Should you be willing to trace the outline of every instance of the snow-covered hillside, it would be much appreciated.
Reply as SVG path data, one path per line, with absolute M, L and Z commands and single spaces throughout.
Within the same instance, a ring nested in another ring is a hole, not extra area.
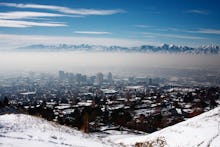
M 220 107 L 219 107 L 188 120 L 175 125 L 161 130 L 156 132 L 149 135 L 141 135 L 134 137 L 128 137 L 124 136 L 124 138 L 114 138 L 113 142 L 122 144 L 126 146 L 135 146 L 133 145 L 160 147 L 164 146 L 173 147 L 207 147 L 216 147 L 220 146 Z
M 40 118 L 37 118 L 32 116 L 20 114 L 6 114 L 0 116 L 0 146 L 3 147 L 73 147 L 78 147 L 87 146 L 91 147 L 96 146 L 94 147 L 105 146 L 114 146 L 113 144 L 107 143 L 93 136 L 88 135 L 67 127 L 55 124 L 56 123 L 49 122 Z
M 19 114 L 10 114 L 0 115 L 0 146 L 7 147 L 27 147 L 25 146 L 37 147 L 41 146 L 42 147 L 63 147 L 70 146 L 68 147 L 83 146 L 95 147 L 104 146 L 146 146 L 161 147 L 165 146 L 172 147 L 192 147 L 196 146 L 205 147 L 216 147 L 220 145 L 220 107 L 219 107 L 188 120 L 148 135 L 143 135 L 125 134 L 120 132 L 116 133 L 108 132 L 104 135 L 90 134 L 84 134 L 71 128 L 64 126 L 58 125 L 52 122 L 49 122 L 40 118 L 35 117 L 27 115 Z

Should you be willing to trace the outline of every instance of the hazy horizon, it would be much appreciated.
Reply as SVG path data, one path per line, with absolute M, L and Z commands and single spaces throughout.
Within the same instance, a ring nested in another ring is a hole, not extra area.
M 152 68 L 157 68 L 186 69 L 209 70 L 209 69 L 218 71 L 220 68 L 220 55 L 204 55 L 182 54 L 176 54 L 154 53 L 121 53 L 83 52 L 2 52 L 0 55 L 0 65 L 1 73 L 20 72 L 56 72 L 59 70 L 64 70 L 70 72 L 90 73 L 103 72 L 107 72 L 109 71 L 117 73 L 121 73 L 125 72 L 133 74 L 143 73 L 146 70 Z

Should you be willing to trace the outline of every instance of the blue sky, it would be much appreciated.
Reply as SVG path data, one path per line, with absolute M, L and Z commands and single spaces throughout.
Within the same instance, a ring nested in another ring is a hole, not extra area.
M 21 46 L 25 44 L 46 43 L 50 44 L 57 43 L 68 43 L 77 44 L 84 43 L 114 45 L 137 45 L 148 44 L 159 45 L 163 43 L 192 46 L 198 46 L 206 44 L 213 44 L 220 45 L 220 0 L 166 0 L 91 0 L 18 0 L 0 0 L 0 42 L 3 47 L 17 46 Z

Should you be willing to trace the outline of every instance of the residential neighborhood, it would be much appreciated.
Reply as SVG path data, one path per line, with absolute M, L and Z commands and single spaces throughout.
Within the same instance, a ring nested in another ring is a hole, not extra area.
M 57 75 L 53 76 L 48 74 L 42 74 L 30 73 L 24 76 L 1 80 L 0 96 L 1 100 L 1 106 L 13 107 L 24 113 L 44 118 L 48 120 L 72 127 L 86 133 L 99 132 L 104 132 L 108 130 L 114 130 L 121 131 L 126 130 L 135 133 L 150 133 L 175 124 L 210 110 L 214 108 L 220 104 L 220 88 L 217 86 L 202 86 L 198 84 L 190 85 L 177 85 L 178 81 L 173 82 L 165 78 L 131 77 L 123 78 L 115 75 L 110 72 L 106 74 L 100 72 L 95 75 L 84 75 L 80 73 L 70 73 L 63 71 L 59 71 Z

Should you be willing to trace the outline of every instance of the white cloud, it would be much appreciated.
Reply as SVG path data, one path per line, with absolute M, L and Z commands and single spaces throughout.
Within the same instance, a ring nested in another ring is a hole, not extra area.
M 143 25 L 139 24 L 141 25 L 135 25 L 135 27 L 140 28 L 151 28 L 153 26 Z
M 98 35 L 102 35 L 113 34 L 111 32 L 107 32 L 97 31 L 74 31 L 74 33 L 79 34 L 85 34 Z
M 67 14 L 82 15 L 110 15 L 120 13 L 126 12 L 124 10 L 118 9 L 109 10 L 89 9 L 73 9 L 66 7 L 57 6 L 51 5 L 47 5 L 31 4 L 25 4 L 9 3 L 0 3 L 1 6 L 15 7 L 18 8 L 27 8 L 40 9 L 51 10 Z
M 22 28 L 36 26 L 52 27 L 61 26 L 68 26 L 64 23 L 60 22 L 44 22 L 46 21 L 40 22 L 34 22 L 33 19 L 43 20 L 44 19 L 50 17 L 83 17 L 87 15 L 110 15 L 123 12 L 123 10 L 115 9 L 117 10 L 108 10 L 88 9 L 72 9 L 67 7 L 63 7 L 50 5 L 27 4 L 7 3 L 0 3 L 0 6 L 5 6 L 17 8 L 26 8 L 39 9 L 50 10 L 62 13 L 64 14 L 49 13 L 45 12 L 21 11 L 3 12 L 0 12 L 0 27 L 13 27 Z M 110 34 L 112 33 L 106 32 L 87 32 L 87 34 Z M 32 21 L 29 21 L 25 19 L 32 19 Z M 18 19 L 20 20 L 18 22 L 17 18 Z
M 158 37 L 167 37 L 171 38 L 186 39 L 191 39 L 195 40 L 200 39 L 206 39 L 202 37 L 192 36 L 183 35 L 171 34 L 165 34 L 153 33 L 143 32 L 144 35 L 148 35 Z
M 187 13 L 191 13 L 204 15 L 208 15 L 209 13 L 209 12 L 205 10 L 192 9 L 190 10 L 184 11 Z
M 59 17 L 64 16 L 66 15 L 58 14 L 50 13 L 40 12 L 24 11 L 15 11 L 11 12 L 1 12 L 0 15 L 0 19 L 21 19 L 32 18 L 47 17 Z
M 23 28 L 35 26 L 48 27 L 54 27 L 63 26 L 67 26 L 66 24 L 62 23 L 46 22 L 37 22 L 25 21 L 9 20 L 0 19 L 0 27 L 10 27 L 19 28 Z
M 213 34 L 220 35 L 220 30 L 214 29 L 201 29 L 196 31 L 192 31 L 190 32 L 197 33 L 209 34 Z

